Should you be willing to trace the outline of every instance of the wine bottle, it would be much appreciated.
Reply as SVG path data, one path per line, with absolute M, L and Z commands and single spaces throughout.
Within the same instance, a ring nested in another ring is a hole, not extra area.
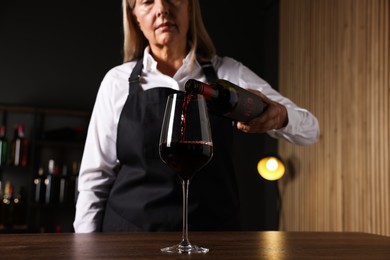
M 212 113 L 226 117 L 236 121 L 247 122 L 260 115 L 265 109 L 267 105 L 266 104 L 261 97 L 226 80 L 219 79 L 210 84 L 191 79 L 185 83 L 185 91 L 188 93 L 204 95 L 209 109 Z
M 24 196 L 25 192 L 23 187 L 21 187 L 19 193 L 16 193 L 13 197 L 13 223 L 12 223 L 14 227 L 21 227 L 25 225 L 25 220 L 26 212 L 25 214 Z
M 69 182 L 68 173 L 68 169 L 66 164 L 64 164 L 62 168 L 62 172 L 60 177 L 59 194 L 59 202 L 62 203 L 68 203 L 69 201 Z
M 43 167 L 39 167 L 37 176 L 35 177 L 33 181 L 34 185 L 34 201 L 37 203 L 43 203 L 45 202 L 46 184 L 45 182 L 46 178 L 44 174 L 44 169 Z
M 69 201 L 74 202 L 76 202 L 78 197 L 78 182 L 79 168 L 79 164 L 77 161 L 73 161 L 72 164 L 71 174 L 69 180 Z
M 0 178 L 0 229 L 4 228 L 5 222 L 5 206 L 3 202 L 3 197 L 4 193 L 3 195 L 2 182 Z
M 0 166 L 4 166 L 6 164 L 7 160 L 7 151 L 8 143 L 5 135 L 6 133 L 5 126 L 0 126 Z
M 12 226 L 13 220 L 13 188 L 10 181 L 6 181 L 4 188 L 4 191 L 2 199 L 3 206 L 2 204 L 3 212 L 3 224 L 5 227 L 9 227 Z
M 48 204 L 55 204 L 59 202 L 59 196 L 60 180 L 59 176 L 58 167 L 53 159 L 50 159 L 48 165 L 48 174 L 47 174 L 45 182 L 46 186 L 46 192 L 45 203 Z
M 25 138 L 24 125 L 20 124 L 15 127 L 14 136 L 13 140 L 12 141 L 11 164 L 11 165 L 18 166 L 23 166 L 23 167 L 27 165 L 28 144 L 28 141 L 26 137 Z

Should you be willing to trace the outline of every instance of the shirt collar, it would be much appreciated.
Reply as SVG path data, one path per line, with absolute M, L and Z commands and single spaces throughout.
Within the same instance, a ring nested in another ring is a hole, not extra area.
M 144 51 L 144 55 L 143 60 L 144 69 L 149 72 L 157 69 L 157 63 L 150 53 L 150 48 L 151 47 L 147 46 Z
M 153 71 L 157 70 L 157 62 L 150 53 L 150 48 L 148 45 L 144 50 L 143 65 L 146 71 L 150 72 Z M 188 68 L 191 62 L 190 56 L 189 52 L 183 60 L 183 64 L 181 69 L 187 70 L 185 69 Z M 196 66 L 200 66 L 199 65 L 196 61 Z

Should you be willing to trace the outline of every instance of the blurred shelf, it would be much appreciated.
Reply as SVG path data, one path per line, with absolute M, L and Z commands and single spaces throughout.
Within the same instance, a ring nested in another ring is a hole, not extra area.
M 3 212 L 5 208 L 0 208 L 0 233 L 52 232 L 71 231 L 75 212 L 75 204 L 72 199 L 65 203 L 56 202 L 48 204 L 35 202 L 35 186 L 34 182 L 37 178 L 38 172 L 43 171 L 45 177 L 48 173 L 48 162 L 54 160 L 56 168 L 61 177 L 64 171 L 71 184 L 75 186 L 74 178 L 78 173 L 78 168 L 80 163 L 90 117 L 90 112 L 78 110 L 0 104 L 0 124 L 6 125 L 6 137 L 10 146 L 13 135 L 12 131 L 15 124 L 24 124 L 29 145 L 28 156 L 28 165 L 24 167 L 8 165 L 0 166 L 0 182 L 3 189 L 5 182 L 11 182 L 13 187 L 14 195 L 22 194 L 23 208 L 21 209 L 23 213 L 6 213 L 13 220 L 6 222 L 10 225 L 4 226 L 4 217 Z M 12 225 L 12 223 L 23 223 L 23 225 Z

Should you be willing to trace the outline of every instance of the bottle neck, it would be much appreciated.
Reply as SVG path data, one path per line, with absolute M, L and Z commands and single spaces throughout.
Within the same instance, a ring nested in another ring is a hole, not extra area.
M 185 85 L 185 89 L 187 93 L 198 94 L 200 94 L 204 96 L 206 100 L 209 100 L 213 98 L 217 97 L 217 91 L 212 85 L 199 81 L 191 79 L 187 81 Z
M 5 128 L 6 127 L 2 126 L 0 128 L 0 139 L 5 137 Z
M 23 138 L 24 136 L 24 126 L 23 125 L 19 125 L 17 130 L 18 132 L 18 137 Z

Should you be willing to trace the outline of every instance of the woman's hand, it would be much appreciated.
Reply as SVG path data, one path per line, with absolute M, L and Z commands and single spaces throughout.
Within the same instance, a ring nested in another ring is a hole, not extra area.
M 262 97 L 262 98 L 267 105 L 267 107 L 259 117 L 255 118 L 248 122 L 237 122 L 237 129 L 238 129 L 246 133 L 263 133 L 275 129 L 279 129 L 286 126 L 288 122 L 287 110 L 286 110 L 285 106 L 271 100 L 259 91 L 250 89 L 248 90 L 252 92 Z

